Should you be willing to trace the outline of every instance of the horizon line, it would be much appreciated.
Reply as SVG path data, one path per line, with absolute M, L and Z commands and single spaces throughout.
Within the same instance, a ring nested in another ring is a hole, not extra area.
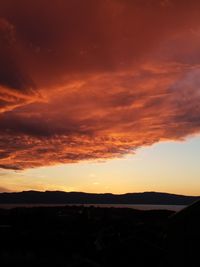
M 20 191 L 10 191 L 0 192 L 0 194 L 6 194 L 19 193 L 34 192 L 43 193 L 52 192 L 69 193 L 76 193 L 89 194 L 102 195 L 106 195 L 106 194 L 119 196 L 123 195 L 132 194 L 142 194 L 149 193 L 164 194 L 180 196 L 191 197 L 200 197 L 200 195 L 189 195 L 173 193 L 166 192 L 152 191 L 133 192 L 129 192 L 123 193 L 120 194 L 107 192 L 103 193 L 88 192 L 80 191 L 72 191 L 54 190 L 43 190 L 45 191 L 37 190 L 24 190 Z

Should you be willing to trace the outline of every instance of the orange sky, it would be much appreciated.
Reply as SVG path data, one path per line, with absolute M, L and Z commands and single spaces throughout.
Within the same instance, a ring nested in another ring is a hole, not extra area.
M 200 30 L 199 1 L 171 0 L 84 0 L 51 0 L 30 1 L 22 0 L 2 0 L 0 4 L 0 169 L 23 170 L 36 167 L 95 160 L 103 160 L 121 157 L 128 154 L 137 153 L 137 149 L 150 146 L 161 141 L 178 141 L 198 133 L 200 129 L 200 95 L 199 91 L 200 79 Z

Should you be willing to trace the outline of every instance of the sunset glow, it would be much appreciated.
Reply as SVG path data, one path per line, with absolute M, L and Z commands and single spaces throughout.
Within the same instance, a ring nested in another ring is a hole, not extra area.
M 200 127 L 200 32 L 200 1 L 158 0 L 83 0 L 54 0 L 50 1 L 2 0 L 0 4 L 0 166 L 0 191 L 42 190 L 53 190 L 120 193 L 146 191 L 157 191 L 196 195 L 200 195 L 200 168 L 200 141 L 199 137 Z

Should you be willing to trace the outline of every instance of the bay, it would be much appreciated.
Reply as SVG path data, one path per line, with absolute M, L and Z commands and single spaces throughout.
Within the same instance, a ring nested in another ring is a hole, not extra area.
M 162 205 L 142 204 L 26 204 L 22 203 L 24 204 L 0 204 L 0 208 L 6 209 L 10 209 L 14 208 L 23 207 L 29 208 L 34 207 L 54 207 L 61 206 L 59 207 L 70 206 L 81 206 L 90 207 L 90 206 L 106 208 L 128 208 L 142 210 L 166 210 L 179 211 L 186 207 L 185 205 Z

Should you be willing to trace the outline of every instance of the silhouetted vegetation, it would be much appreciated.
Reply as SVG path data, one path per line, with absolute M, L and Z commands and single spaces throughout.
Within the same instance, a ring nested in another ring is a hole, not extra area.
M 198 254 L 199 245 L 195 248 L 196 244 L 200 239 L 199 223 L 200 221 L 198 212 L 191 212 L 185 211 L 177 213 L 166 210 L 160 210 L 144 211 L 122 208 L 99 208 L 92 206 L 88 207 L 80 206 L 67 206 L 63 207 L 47 207 L 0 209 L 0 256 L 1 266 L 60 266 L 79 267 L 83 266 L 100 267 L 114 266 L 118 267 L 135 266 L 198 266 L 193 264 L 193 252 Z

